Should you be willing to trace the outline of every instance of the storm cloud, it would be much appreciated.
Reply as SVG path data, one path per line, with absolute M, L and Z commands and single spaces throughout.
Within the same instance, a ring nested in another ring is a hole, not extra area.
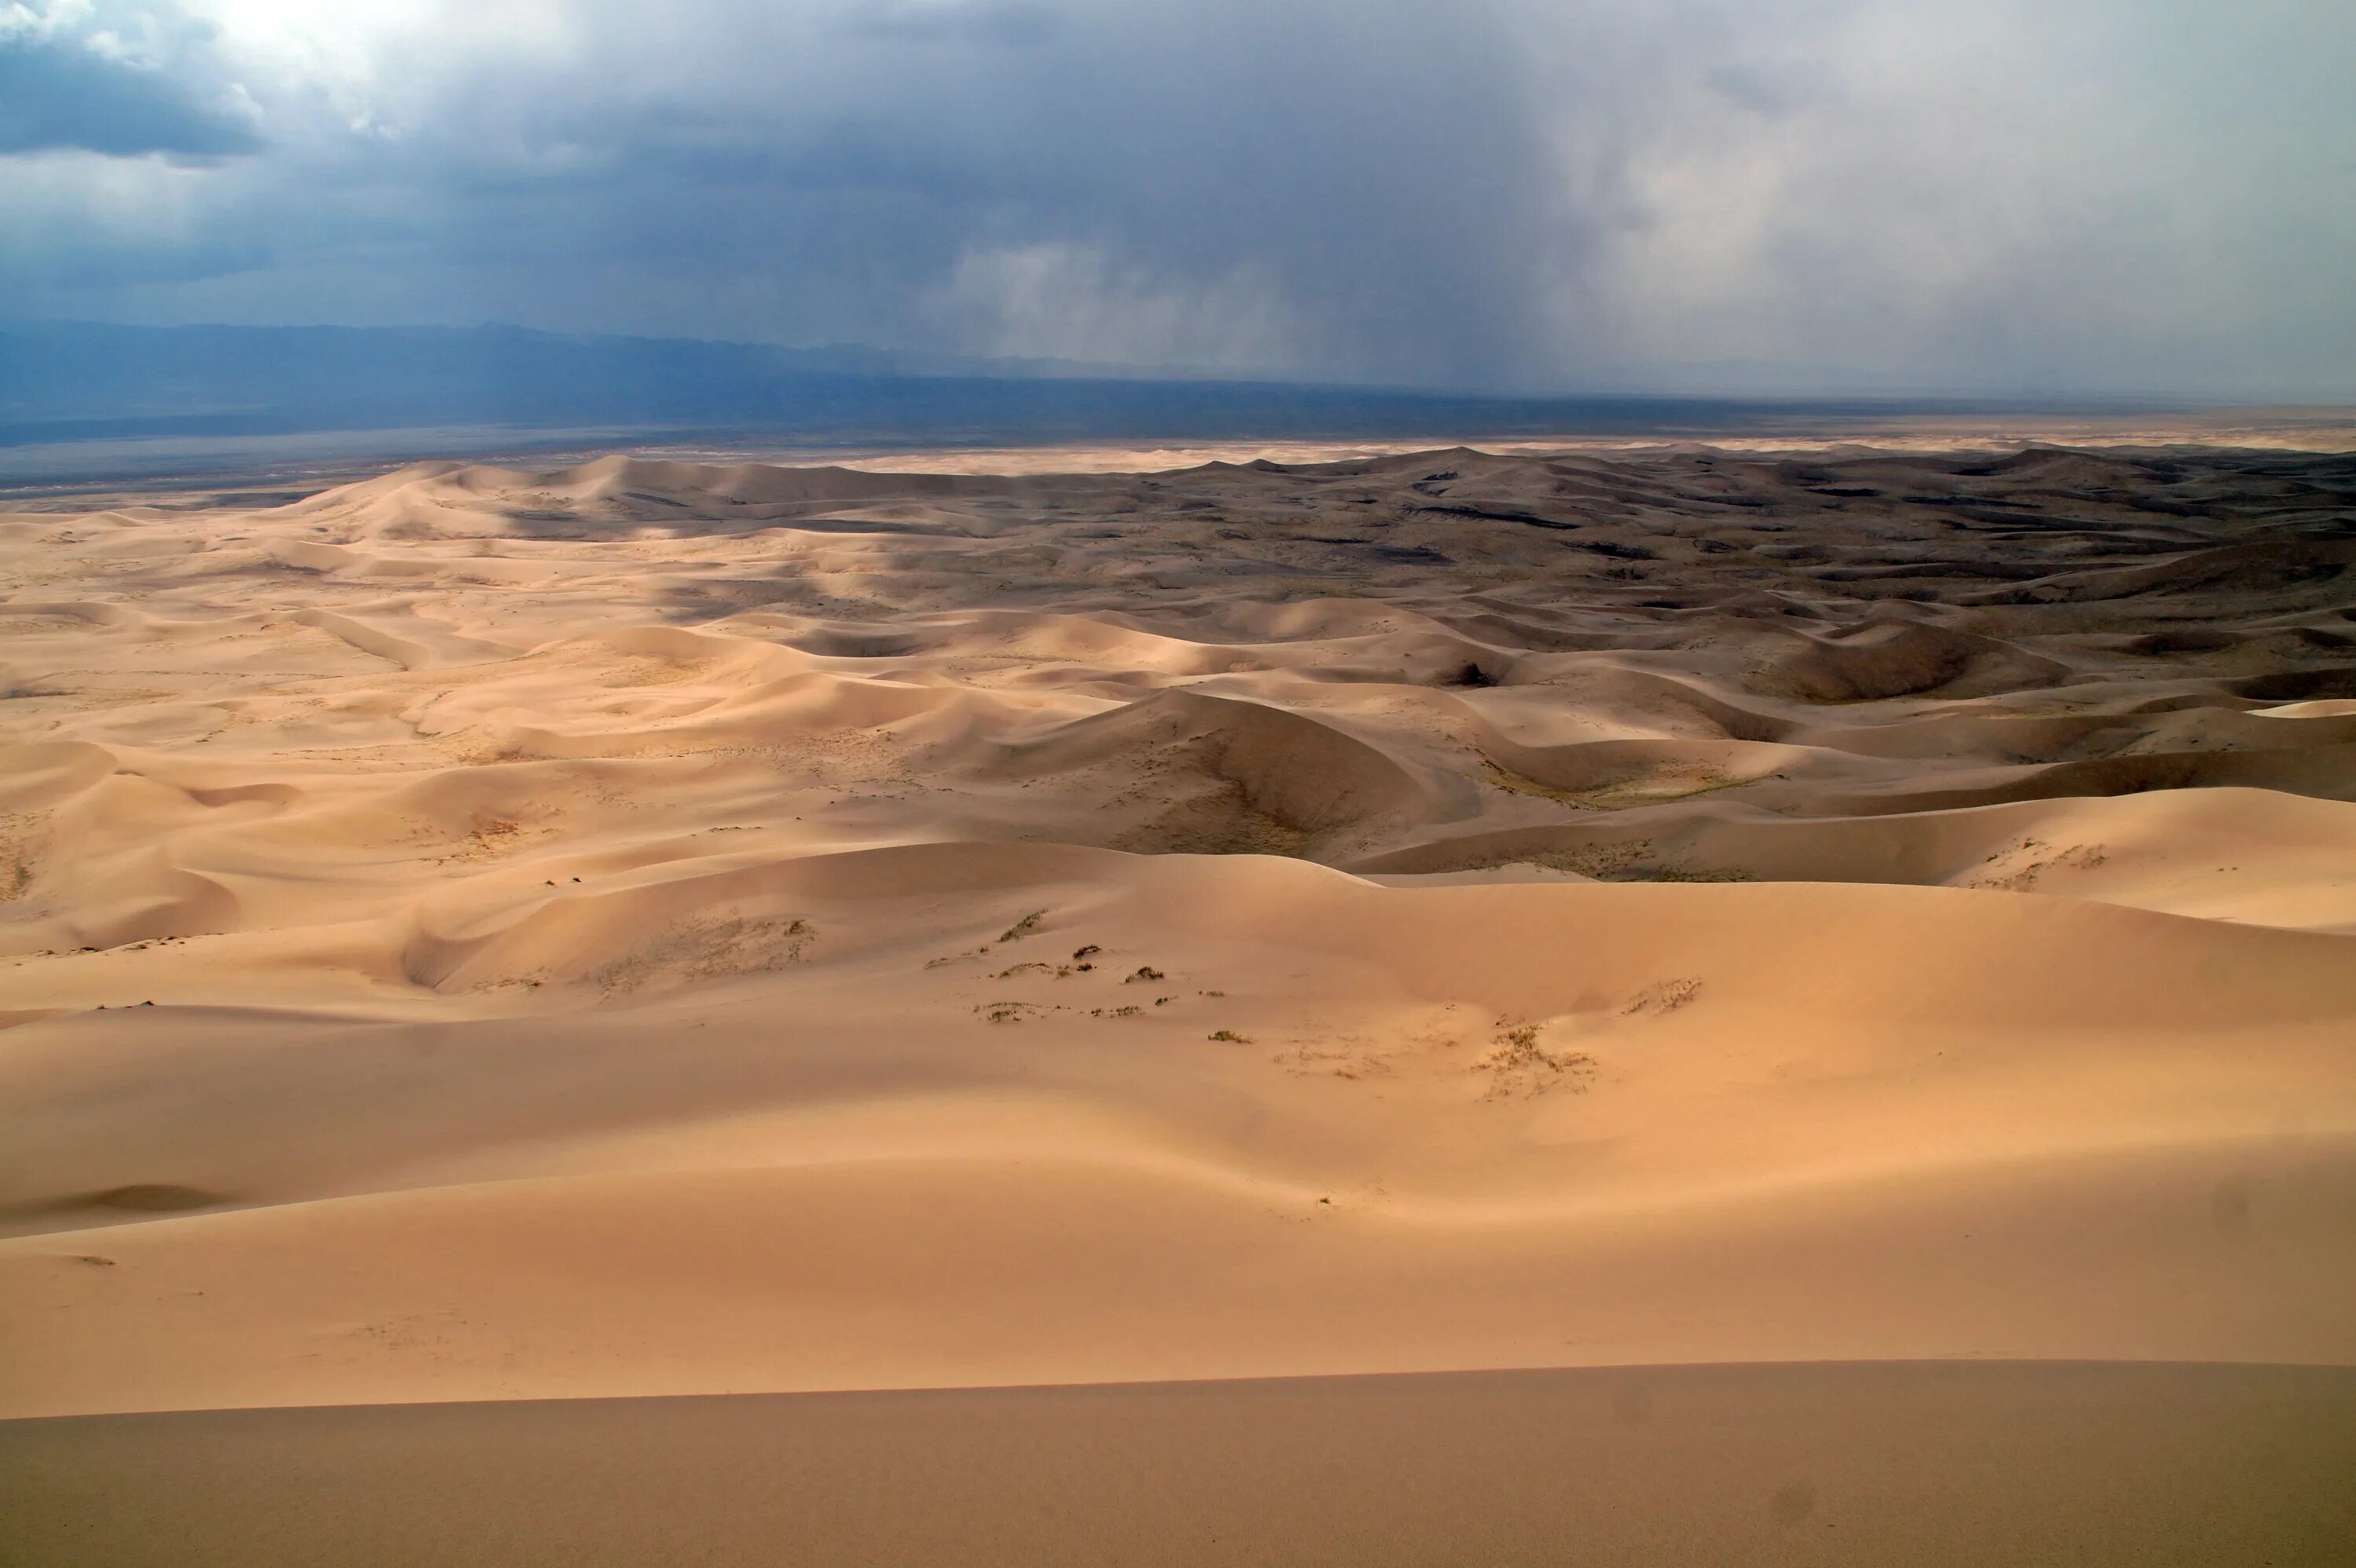
M 125 14 L 123 27 L 108 27 L 87 6 L 53 5 L 38 11 L 15 4 L 0 9 L 0 155 L 75 148 L 113 156 L 157 154 L 186 159 L 207 159 L 260 150 L 253 107 L 235 86 L 217 76 L 208 57 L 213 29 L 186 16 L 145 11 Z
M 659 8 L 592 0 L 299 5 L 279 0 L 115 5 L 0 5 L 0 289 L 26 315 L 148 321 L 468 323 L 891 347 L 1506 389 L 1606 385 L 2312 394 L 2356 386 L 2356 312 L 2344 282 L 2356 240 L 2356 14 L 2337 0 L 2263 3 L 1733 0 L 1462 0 L 1445 5 L 1227 0 L 686 0 Z

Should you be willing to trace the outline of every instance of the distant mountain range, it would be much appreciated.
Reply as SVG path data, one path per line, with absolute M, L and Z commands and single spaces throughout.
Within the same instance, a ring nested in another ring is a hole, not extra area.
M 1186 374 L 1154 379 L 1071 362 L 958 359 L 847 347 L 819 349 L 699 340 L 567 336 L 513 327 L 160 327 L 51 322 L 0 323 L 0 446 L 166 436 L 246 436 L 478 424 L 527 431 L 600 426 L 683 432 L 766 432 L 802 440 L 1025 441 L 1136 438 L 1377 438 L 1592 432 L 1722 432 L 1762 415 L 1849 415 L 1890 411 L 1890 400 L 1850 398 L 1788 401 L 1631 394 L 1564 397 L 1485 396 L 1415 389 L 1215 379 Z M 1934 405 L 1962 411 L 2019 405 L 1950 399 Z

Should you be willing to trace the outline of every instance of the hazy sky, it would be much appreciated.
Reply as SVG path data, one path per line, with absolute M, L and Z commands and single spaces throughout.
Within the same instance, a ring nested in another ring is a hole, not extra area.
M 0 0 L 0 313 L 129 321 L 460 323 L 922 348 L 1502 388 L 1757 374 L 1674 367 L 1758 365 L 1913 389 L 2137 389 L 2297 396 L 2356 385 L 2356 2 L 2319 0 Z

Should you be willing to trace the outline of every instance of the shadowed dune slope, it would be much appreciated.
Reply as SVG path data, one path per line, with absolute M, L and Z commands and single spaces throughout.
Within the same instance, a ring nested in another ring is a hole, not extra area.
M 1278 1562 L 1355 1567 L 1592 1561 L 1635 1565 L 1799 1564 L 1968 1568 L 1997 1562 L 2234 1568 L 2332 1563 L 2356 1528 L 2343 1477 L 2356 1453 L 2356 1375 L 2342 1370 L 1997 1363 L 1624 1369 L 1167 1385 L 231 1412 L 0 1424 L 0 1503 L 22 1561 L 56 1568 L 275 1568 L 284 1563 L 617 1566 L 642 1563 L 1083 1564 Z

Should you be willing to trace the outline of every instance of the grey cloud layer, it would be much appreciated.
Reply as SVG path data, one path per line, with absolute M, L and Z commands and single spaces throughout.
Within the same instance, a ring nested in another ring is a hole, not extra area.
M 211 29 L 174 14 L 140 10 L 120 17 L 121 26 L 108 27 L 95 11 L 71 7 L 54 14 L 0 6 L 0 155 L 72 148 L 116 156 L 155 154 L 204 159 L 259 151 L 262 144 L 247 107 L 208 59 Z
M 2356 315 L 2341 279 L 2356 233 L 2356 115 L 2344 91 L 2356 27 L 2337 0 L 2223 9 L 2176 4 L 1849 0 L 1384 4 L 1369 0 L 817 4 L 431 7 L 296 50 L 224 0 L 220 30 L 144 7 L 145 37 L 192 40 L 125 64 L 82 47 L 71 66 L 112 70 L 121 101 L 1 95 L 0 286 L 43 313 L 161 319 L 513 320 L 552 327 L 833 341 L 1505 387 L 1754 373 L 1880 385 L 2286 391 L 2356 383 Z M 146 153 L 235 156 L 201 170 L 120 155 Z M 34 64 L 62 81 L 52 39 Z

